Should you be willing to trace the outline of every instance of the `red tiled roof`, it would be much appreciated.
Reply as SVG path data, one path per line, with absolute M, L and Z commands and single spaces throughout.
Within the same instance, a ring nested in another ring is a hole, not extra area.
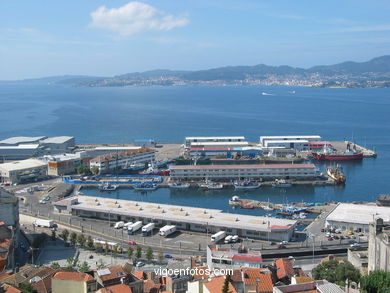
M 275 265 L 277 269 L 277 275 L 278 279 L 281 279 L 286 277 L 291 278 L 293 275 L 294 277 L 295 272 L 293 269 L 293 267 L 292 262 L 288 259 L 278 259 L 275 261 Z
M 194 170 L 221 169 L 296 169 L 315 168 L 314 164 L 251 164 L 247 165 L 180 165 L 170 166 L 171 171 L 172 170 L 179 170 L 183 169 L 187 170 L 191 169 L 192 170 L 196 169 Z
M 211 279 L 211 281 L 204 283 L 204 284 L 210 293 L 221 293 L 224 285 L 225 283 L 225 277 L 223 276 L 219 276 L 221 277 L 216 277 Z M 233 293 L 237 293 L 235 289 L 231 283 L 229 281 L 229 292 Z
M 102 288 L 95 292 L 97 293 L 132 293 L 132 291 L 130 287 L 124 284 L 118 284 L 116 285 L 110 286 L 103 288 Z
M 94 280 L 92 276 L 88 274 L 84 273 L 74 272 L 59 272 L 55 274 L 53 278 L 57 279 L 70 280 L 86 281 L 90 281 Z
M 151 152 L 155 152 L 154 150 L 146 148 L 140 148 L 142 149 L 129 150 L 121 152 L 115 153 L 116 152 L 108 154 L 99 156 L 92 159 L 91 162 L 100 162 L 114 159 L 118 157 L 119 158 L 121 158 L 131 156 L 138 154 L 148 153 Z
M 144 292 L 148 292 L 152 293 L 159 292 L 161 285 L 162 284 L 157 283 L 157 284 L 152 280 L 145 280 L 144 283 Z
M 269 229 L 274 230 L 280 230 L 289 229 L 289 228 L 288 226 L 274 225 L 273 225 L 269 227 L 271 228 Z
M 116 266 L 112 266 L 105 268 L 109 270 L 110 274 L 98 276 L 104 282 L 109 280 L 113 280 L 125 277 L 127 276 L 127 274 L 124 270 L 122 266 L 118 265 Z
M 232 258 L 232 260 L 242 261 L 251 262 L 262 262 L 262 257 L 257 255 L 245 254 L 235 254 Z
M 24 292 L 10 285 L 5 285 L 3 288 L 5 289 L 4 293 L 22 293 Z
M 145 279 L 144 278 L 144 271 L 135 271 L 133 274 L 134 276 L 141 280 Z

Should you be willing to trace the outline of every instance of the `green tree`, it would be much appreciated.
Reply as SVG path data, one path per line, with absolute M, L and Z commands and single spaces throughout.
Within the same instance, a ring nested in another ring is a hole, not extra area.
M 109 250 L 109 246 L 107 240 L 103 246 L 103 249 L 106 255 L 107 253 L 108 255 Z
M 65 243 L 67 242 L 69 235 L 69 231 L 66 229 L 64 229 L 61 234 L 61 238 L 63 239 Z
M 92 173 L 89 167 L 84 165 L 81 165 L 77 167 L 76 170 L 78 174 L 83 175 L 92 175 Z
M 99 259 L 96 264 L 97 269 L 100 269 L 98 270 L 105 268 L 106 266 L 106 265 L 103 261 L 102 259 Z
M 97 252 L 102 252 L 103 249 L 101 244 L 99 243 L 94 243 L 94 247 Z
M 66 270 L 72 271 L 75 264 L 75 259 L 71 257 L 69 258 L 67 258 L 66 263 L 67 261 Z
M 325 279 L 330 282 L 335 283 L 341 286 L 345 286 L 345 282 L 347 279 L 354 282 L 359 283 L 361 276 L 359 271 L 350 263 L 346 261 L 344 262 L 339 262 L 335 260 L 330 260 L 320 264 L 312 270 L 312 274 L 315 280 L 320 280 Z
M 75 245 L 77 238 L 77 234 L 75 232 L 71 232 L 70 237 L 69 236 L 71 244 L 74 245 Z
M 131 260 L 134 252 L 134 249 L 130 246 L 129 246 L 127 251 L 127 255 L 130 260 Z
M 135 255 L 137 259 L 141 258 L 142 254 L 142 248 L 139 246 L 137 246 L 136 249 L 136 254 Z
M 19 286 L 19 288 L 23 291 L 21 292 L 30 293 L 36 293 L 37 291 L 33 288 L 31 284 L 27 283 L 21 283 Z
M 231 277 L 230 275 L 226 275 L 224 282 L 223 288 L 222 289 L 222 293 L 231 293 L 230 289 L 229 291 L 229 286 Z
M 381 271 L 377 270 L 378 271 L 372 271 L 369 275 L 362 277 L 361 288 L 366 291 L 364 292 L 371 293 L 375 293 L 390 292 L 390 272 Z
M 161 263 L 164 259 L 164 255 L 162 250 L 160 250 L 158 254 L 158 259 Z
M 56 231 L 53 230 L 51 234 L 51 240 L 54 241 L 56 240 Z
M 42 246 L 45 241 L 46 238 L 46 234 L 41 233 L 41 234 L 38 235 L 34 237 L 34 238 L 31 245 L 34 248 L 38 248 Z
M 77 242 L 80 247 L 83 247 L 85 243 L 86 240 L 84 235 L 83 234 L 79 234 L 77 237 Z
M 60 267 L 59 263 L 58 262 L 55 262 L 51 263 L 50 267 L 53 269 L 59 269 Z
M 79 266 L 79 272 L 85 273 L 89 271 L 90 271 L 90 267 L 86 261 L 85 261 L 80 265 Z
M 98 175 L 99 173 L 99 168 L 96 166 L 94 166 L 90 168 L 90 172 L 91 171 L 93 175 Z
M 148 247 L 146 251 L 146 259 L 150 262 L 153 258 L 153 251 L 151 247 Z
M 86 240 L 86 247 L 90 249 L 92 249 L 94 245 L 93 242 L 92 237 L 90 236 L 88 236 Z

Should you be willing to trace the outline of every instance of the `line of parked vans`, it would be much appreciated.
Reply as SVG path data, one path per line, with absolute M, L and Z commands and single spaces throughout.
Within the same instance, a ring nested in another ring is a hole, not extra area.
M 224 238 L 224 243 L 227 244 L 232 243 L 236 243 L 240 241 L 240 239 L 238 235 L 226 235 L 226 232 L 224 231 L 219 231 L 211 236 L 211 242 L 216 243 L 217 243 L 223 240 Z
M 114 224 L 114 228 L 117 229 L 121 229 L 126 230 L 129 235 L 133 234 L 140 229 L 141 229 L 141 233 L 144 237 L 152 235 L 155 228 L 155 223 L 149 223 L 145 225 L 142 224 L 142 221 L 138 221 L 134 223 L 133 222 L 129 222 L 125 223 L 124 221 L 119 221 Z M 159 235 L 166 237 L 176 232 L 178 228 L 174 225 L 167 225 L 159 229 Z

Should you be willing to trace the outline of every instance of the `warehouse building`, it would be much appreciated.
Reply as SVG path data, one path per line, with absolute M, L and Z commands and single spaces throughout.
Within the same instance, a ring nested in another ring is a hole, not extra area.
M 64 153 L 72 151 L 75 147 L 75 141 L 74 137 L 68 136 L 51 137 L 49 138 L 45 136 L 38 136 L 36 137 L 13 137 L 6 139 L 0 141 L 0 158 L 3 160 L 21 160 L 44 155 Z
M 16 161 L 0 164 L 0 178 L 1 182 L 14 184 L 15 183 L 21 183 L 35 181 L 47 177 L 47 166 L 46 162 L 33 158 L 25 160 Z
M 213 148 L 197 147 L 193 147 L 195 148 L 190 148 L 187 153 L 192 157 L 203 157 L 207 158 L 219 156 L 223 156 L 227 158 L 231 158 L 237 156 L 243 156 L 254 157 L 263 153 L 262 149 L 258 147 L 225 147 Z
M 144 224 L 153 222 L 160 227 L 167 225 L 176 225 L 179 230 L 185 230 L 201 232 L 206 232 L 211 234 L 222 230 L 231 235 L 237 235 L 254 239 L 261 239 L 279 241 L 286 240 L 290 240 L 293 235 L 297 221 L 293 220 L 276 218 L 226 213 L 216 209 L 209 209 L 142 202 L 104 198 L 97 198 L 90 196 L 79 195 L 79 196 L 66 199 L 54 203 L 54 208 L 56 212 L 63 213 L 70 213 L 76 216 L 109 220 L 114 221 L 142 221 Z
M 39 144 L 40 141 L 47 138 L 46 136 L 38 136 L 36 137 L 13 137 L 6 139 L 0 141 L 0 146 L 16 146 L 24 144 Z
M 151 149 L 145 148 L 142 148 L 134 150 L 129 150 L 124 152 L 114 153 L 109 154 L 100 156 L 95 158 L 90 161 L 90 168 L 96 167 L 99 169 L 99 173 L 107 173 L 111 172 L 115 170 L 123 170 L 131 168 L 131 164 L 149 163 L 155 160 L 155 151 Z
M 382 218 L 386 222 L 390 222 L 390 207 L 381 207 L 369 205 L 364 205 L 345 203 L 340 203 L 327 217 L 325 222 L 326 228 L 336 229 L 340 229 L 344 231 L 351 230 L 351 231 L 362 232 L 368 233 L 370 224 L 373 221 L 378 218 Z
M 225 148 L 244 147 L 248 147 L 249 145 L 249 143 L 245 141 L 231 141 L 233 142 L 225 141 L 219 141 L 215 142 L 192 142 L 190 148 Z
M 186 137 L 184 142 L 185 146 L 185 147 L 189 148 L 195 146 L 194 142 L 195 143 L 200 143 L 219 142 L 245 142 L 245 137 L 243 136 L 229 136 L 225 137 L 221 136 L 209 136 L 207 137 Z
M 317 135 L 299 135 L 297 136 L 291 135 L 289 136 L 260 136 L 260 145 L 264 147 L 265 146 L 267 141 L 278 141 L 295 140 L 293 141 L 301 140 L 305 140 L 309 142 L 314 141 L 320 141 L 322 140 L 321 136 Z
M 75 138 L 71 136 L 60 136 L 56 137 L 50 137 L 39 141 L 41 145 L 44 149 L 44 153 L 47 154 L 55 154 L 66 153 L 72 151 L 75 147 Z
M 302 151 L 309 150 L 309 141 L 307 140 L 296 140 L 291 139 L 287 140 L 266 140 L 263 146 L 264 148 L 269 149 L 276 148 L 280 148 L 293 149 L 297 151 Z
M 48 175 L 53 176 L 61 176 L 76 173 L 77 167 L 84 165 L 89 167 L 89 162 L 92 158 L 87 157 L 87 152 L 76 152 L 78 153 L 71 154 L 67 153 L 59 155 L 47 155 L 42 158 L 47 163 L 48 169 Z
M 185 180 L 190 180 L 195 179 L 199 180 L 212 179 L 210 180 L 219 179 L 228 179 L 247 178 L 258 179 L 262 178 L 267 179 L 273 179 L 277 178 L 282 179 L 309 179 L 317 176 L 317 172 L 314 164 L 251 164 L 247 165 L 184 165 L 170 166 L 170 175 L 172 179 Z
M 18 145 L 11 145 L 7 146 L 3 145 L 0 145 L 0 159 L 1 161 L 12 160 L 21 160 L 39 156 L 43 155 L 43 151 L 42 147 L 38 144 L 22 144 Z

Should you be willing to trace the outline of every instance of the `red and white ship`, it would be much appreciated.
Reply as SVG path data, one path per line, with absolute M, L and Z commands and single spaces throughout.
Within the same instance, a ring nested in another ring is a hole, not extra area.
M 363 153 L 361 152 L 355 152 L 357 151 L 351 149 L 349 143 L 347 146 L 347 150 L 344 152 L 338 152 L 334 149 L 328 146 L 325 146 L 321 151 L 317 152 L 313 152 L 312 155 L 315 159 L 320 160 L 329 160 L 333 161 L 346 160 L 359 160 L 363 158 Z

